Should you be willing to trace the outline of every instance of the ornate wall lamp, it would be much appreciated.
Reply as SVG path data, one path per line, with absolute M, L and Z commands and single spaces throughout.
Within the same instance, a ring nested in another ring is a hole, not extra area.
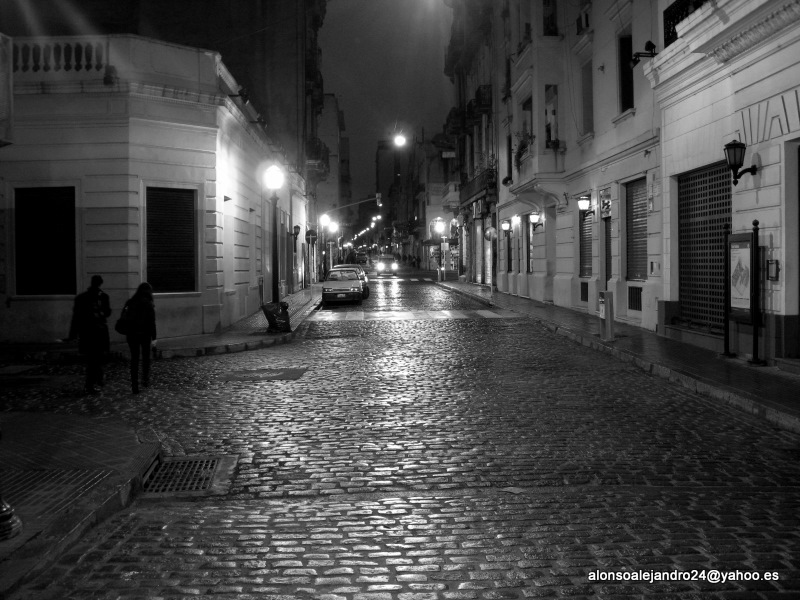
M 638 52 L 634 53 L 632 58 L 630 62 L 630 67 L 633 68 L 639 63 L 641 58 L 648 57 L 654 57 L 658 54 L 655 52 L 656 48 L 655 44 L 651 41 L 648 40 L 645 44 L 645 52 Z
M 733 183 L 735 187 L 742 175 L 748 173 L 754 176 L 759 168 L 754 164 L 746 169 L 741 169 L 744 163 L 744 157 L 746 148 L 745 144 L 738 140 L 734 140 L 724 145 L 724 152 L 727 164 L 733 175 Z
M 298 225 L 294 225 L 293 230 L 294 246 L 294 250 L 296 254 L 297 251 L 297 239 L 301 231 L 301 227 Z
M 595 214 L 594 210 L 591 206 L 591 200 L 590 196 L 586 195 L 580 195 L 577 202 L 579 210 L 585 214 L 583 215 Z
M 544 223 L 539 212 L 533 212 L 529 214 L 529 222 L 532 224 L 534 232 L 540 225 L 541 227 Z
M 506 236 L 510 236 L 511 234 L 512 228 L 512 224 L 510 220 L 506 219 L 501 222 L 501 228 L 503 232 L 504 232 Z

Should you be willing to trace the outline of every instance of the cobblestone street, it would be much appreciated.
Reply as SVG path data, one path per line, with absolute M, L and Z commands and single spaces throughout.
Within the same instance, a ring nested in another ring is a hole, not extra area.
M 143 497 L 90 532 L 58 565 L 12 596 L 20 599 L 157 598 L 315 598 L 327 600 L 409 600 L 561 597 L 800 598 L 800 438 L 718 402 L 697 395 L 553 333 L 528 318 L 487 307 L 423 280 L 372 281 L 372 295 L 361 305 L 322 309 L 301 325 L 292 344 L 236 354 L 155 362 L 152 388 L 131 396 L 124 363 L 111 365 L 102 395 L 79 396 L 80 367 L 50 367 L 46 385 L 6 391 L 1 409 L 111 416 L 123 419 L 145 436 L 158 437 L 167 456 L 237 455 L 236 468 L 227 494 L 192 499 Z M 683 580 L 642 581 L 678 571 L 684 571 Z M 609 581 L 609 573 L 622 571 L 626 579 Z M 712 570 L 727 580 L 715 583 Z

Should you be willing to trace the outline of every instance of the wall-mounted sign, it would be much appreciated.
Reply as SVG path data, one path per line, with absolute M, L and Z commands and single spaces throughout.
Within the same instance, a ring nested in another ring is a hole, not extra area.
M 728 247 L 730 271 L 727 275 L 727 283 L 730 293 L 729 315 L 731 319 L 746 323 L 752 323 L 752 297 L 754 253 L 753 233 L 742 233 L 730 235 L 728 239 Z
M 598 193 L 598 198 L 600 209 L 600 218 L 606 218 L 611 217 L 611 189 L 609 186 L 608 188 L 600 189 Z

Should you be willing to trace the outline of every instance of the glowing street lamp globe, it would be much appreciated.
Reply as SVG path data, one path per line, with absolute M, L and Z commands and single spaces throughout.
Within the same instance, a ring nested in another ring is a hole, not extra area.
M 401 147 L 405 145 L 406 144 L 406 140 L 405 136 L 401 134 L 397 134 L 394 138 L 394 143 L 397 147 Z
M 281 188 L 284 184 L 285 176 L 282 169 L 276 165 L 272 165 L 264 172 L 264 182 L 267 188 L 271 190 L 276 190 Z

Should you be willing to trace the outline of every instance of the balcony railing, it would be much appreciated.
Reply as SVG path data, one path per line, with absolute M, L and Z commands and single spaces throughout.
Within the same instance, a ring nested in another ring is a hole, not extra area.
M 312 138 L 308 140 L 306 148 L 306 162 L 308 174 L 319 180 L 324 180 L 329 173 L 329 149 L 322 141 L 317 138 Z
M 457 136 L 463 133 L 465 124 L 464 112 L 458 108 L 454 107 L 450 109 L 450 110 L 446 119 L 445 126 L 445 132 L 449 135 Z
M 696 10 L 700 8 L 707 0 L 676 0 L 665 9 L 663 13 L 664 41 L 664 47 L 667 47 L 678 39 L 676 26 Z
M 462 204 L 469 201 L 483 191 L 490 192 L 496 190 L 496 171 L 493 167 L 485 170 L 463 184 L 460 191 L 460 201 Z
M 37 73 L 61 73 L 78 75 L 101 71 L 108 65 L 108 37 L 96 37 L 94 38 L 79 38 L 60 39 L 56 38 L 15 40 L 13 44 L 13 71 L 18 74 Z

